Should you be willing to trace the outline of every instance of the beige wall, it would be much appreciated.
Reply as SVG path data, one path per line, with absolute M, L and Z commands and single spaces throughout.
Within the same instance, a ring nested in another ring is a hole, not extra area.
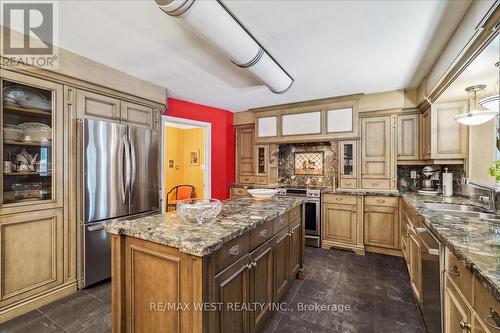
M 496 122 L 496 118 L 481 125 L 469 126 L 469 144 L 468 177 L 486 184 L 495 185 L 495 178 L 489 175 L 488 169 L 493 166 L 496 159 L 496 132 L 495 128 Z
M 165 105 L 167 94 L 166 88 L 138 78 L 130 75 L 124 72 L 105 65 L 63 49 L 55 47 L 58 58 L 58 68 L 50 70 L 53 72 L 106 87 L 111 89 L 156 102 Z M 24 35 L 16 31 L 11 31 L 11 37 L 14 43 L 23 39 Z M 0 35 L 3 29 L 9 29 L 0 25 Z

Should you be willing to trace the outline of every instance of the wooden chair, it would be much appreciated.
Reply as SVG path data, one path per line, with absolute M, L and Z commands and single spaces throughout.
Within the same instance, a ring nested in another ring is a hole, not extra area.
M 195 197 L 195 187 L 191 185 L 179 185 L 174 187 L 167 193 L 166 200 L 166 209 L 168 213 L 170 207 L 174 207 L 174 211 L 175 211 L 178 201 Z M 172 195 L 174 195 L 174 199 L 173 200 L 169 200 L 172 192 L 176 192 Z

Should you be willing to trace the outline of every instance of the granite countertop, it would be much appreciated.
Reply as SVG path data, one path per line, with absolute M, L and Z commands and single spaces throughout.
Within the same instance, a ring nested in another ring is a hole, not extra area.
M 400 192 L 396 190 L 394 191 L 384 190 L 386 191 L 378 190 L 380 191 L 374 190 L 360 190 L 334 189 L 324 189 L 320 192 L 323 194 L 339 194 L 346 195 L 369 196 L 377 196 L 398 197 L 400 194 Z
M 241 235 L 303 203 L 303 198 L 285 197 L 278 196 L 268 201 L 256 201 L 251 198 L 241 198 L 223 201 L 223 210 L 214 221 L 203 225 L 184 221 L 174 212 L 152 215 L 133 220 L 112 222 L 106 226 L 106 231 L 113 234 L 123 234 L 134 237 L 177 248 L 182 252 L 197 256 L 207 256 L 223 246 L 227 242 Z
M 478 202 L 462 197 L 425 196 L 412 193 L 403 193 L 402 196 L 409 205 L 414 207 L 417 211 L 424 219 L 425 224 L 431 229 L 434 234 L 458 259 L 462 261 L 465 265 L 490 293 L 500 302 L 500 223 L 493 221 L 486 221 L 473 218 L 460 217 L 449 215 L 441 211 L 430 210 L 423 207 L 424 201 L 429 201 L 441 203 L 465 204 L 479 206 Z

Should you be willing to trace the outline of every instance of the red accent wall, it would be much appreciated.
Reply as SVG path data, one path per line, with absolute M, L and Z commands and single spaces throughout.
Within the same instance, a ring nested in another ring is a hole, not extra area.
M 235 173 L 235 132 L 233 124 L 233 113 L 227 110 L 207 106 L 173 98 L 168 98 L 166 115 L 176 117 L 206 122 L 211 123 L 211 164 L 211 190 L 213 198 L 222 199 L 220 200 L 229 198 L 229 185 L 234 183 Z

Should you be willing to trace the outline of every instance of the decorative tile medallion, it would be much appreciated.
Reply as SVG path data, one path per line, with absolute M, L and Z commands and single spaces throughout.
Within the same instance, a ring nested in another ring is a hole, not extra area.
M 323 169 L 324 157 L 324 152 L 295 152 L 294 155 L 294 175 L 323 175 L 324 171 Z

